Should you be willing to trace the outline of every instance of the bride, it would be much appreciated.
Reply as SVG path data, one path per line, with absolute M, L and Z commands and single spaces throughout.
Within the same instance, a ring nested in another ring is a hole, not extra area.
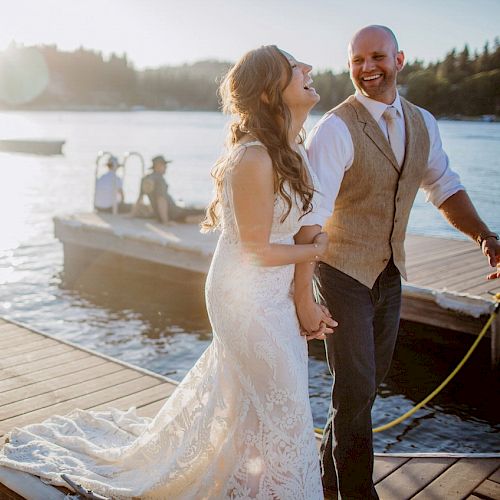
M 301 129 L 309 111 L 320 99 L 311 85 L 310 67 L 274 46 L 265 46 L 248 53 L 231 69 L 220 88 L 225 110 L 235 116 L 229 132 L 227 151 L 213 169 L 216 193 L 203 224 L 203 230 L 222 229 L 206 283 L 206 301 L 214 336 L 211 344 L 153 420 L 136 416 L 135 410 L 97 412 L 78 410 L 67 416 L 55 416 L 42 423 L 13 430 L 0 456 L 0 464 L 34 474 L 55 485 L 65 485 L 61 474 L 99 494 L 114 498 L 195 499 L 248 499 L 315 500 L 323 497 L 308 391 L 307 339 L 301 336 L 292 294 L 295 264 L 306 265 L 320 259 L 327 246 L 326 234 L 320 233 L 308 244 L 294 244 L 294 238 L 300 230 L 303 216 L 313 209 L 314 183 L 300 139 Z M 315 335 L 322 339 L 335 325 L 327 311 L 317 306 L 321 325 Z

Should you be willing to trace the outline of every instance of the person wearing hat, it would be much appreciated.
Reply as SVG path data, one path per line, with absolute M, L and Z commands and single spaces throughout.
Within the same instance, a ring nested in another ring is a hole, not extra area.
M 131 207 L 123 202 L 124 198 L 123 187 L 123 180 L 115 173 L 119 165 L 118 159 L 114 156 L 110 155 L 107 161 L 108 172 L 97 179 L 95 186 L 94 208 L 99 212 L 109 213 L 113 213 L 113 207 L 116 203 L 117 212 L 121 213 L 129 211 Z
M 200 216 L 205 213 L 205 209 L 190 208 L 178 206 L 172 197 L 168 192 L 168 185 L 164 177 L 167 166 L 173 160 L 166 160 L 163 155 L 158 155 L 152 158 L 151 172 L 142 178 L 139 198 L 133 210 L 133 215 L 137 215 L 141 211 L 139 207 L 141 206 L 144 196 L 148 197 L 154 216 L 161 222 L 165 224 L 170 221 L 185 222 L 187 217 L 194 216 Z

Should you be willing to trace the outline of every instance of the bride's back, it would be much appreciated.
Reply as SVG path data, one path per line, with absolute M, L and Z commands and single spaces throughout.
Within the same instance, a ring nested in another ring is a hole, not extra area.
M 221 228 L 224 239 L 232 241 L 234 243 L 239 242 L 239 236 L 234 207 L 232 185 L 232 175 L 237 168 L 247 148 L 266 148 L 260 141 L 250 141 L 245 143 L 236 145 L 229 151 L 223 163 L 224 174 L 223 187 L 221 199 Z M 278 242 L 289 243 L 293 242 L 293 236 L 297 233 L 300 228 L 300 218 L 303 212 L 299 207 L 299 202 L 286 181 L 284 187 L 292 202 L 290 210 L 288 214 L 288 205 L 282 196 L 278 193 L 275 194 L 274 203 L 273 218 L 270 237 L 270 242 L 274 243 Z M 262 221 L 256 220 L 256 224 Z

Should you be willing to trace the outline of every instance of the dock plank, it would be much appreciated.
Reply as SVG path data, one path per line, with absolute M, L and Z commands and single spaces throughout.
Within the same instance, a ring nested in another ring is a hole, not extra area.
M 37 339 L 27 342 L 28 343 L 22 342 L 21 344 L 11 348 L 7 351 L 6 349 L 0 349 L 0 360 L 11 357 L 12 355 L 16 355 L 28 352 L 33 352 L 37 350 L 52 346 L 58 345 L 58 343 L 51 339 Z
M 18 335 L 21 335 L 25 337 L 36 337 L 36 335 L 31 332 L 21 329 L 16 325 L 10 324 L 12 325 L 2 325 L 0 328 L 0 341 L 17 338 Z
M 16 329 L 18 330 L 12 332 L 4 337 L 4 336 L 0 335 L 0 348 L 9 346 L 10 343 L 14 343 L 18 344 L 22 342 L 23 343 L 30 343 L 34 342 L 38 340 L 43 340 L 39 338 L 41 337 L 35 335 L 31 333 L 24 332 L 20 329 Z
M 413 458 L 407 461 L 377 484 L 377 492 L 382 499 L 387 500 L 399 500 L 410 499 L 457 461 L 457 459 L 440 457 L 438 458 Z
M 444 238 L 433 236 L 428 236 L 413 234 L 407 234 L 405 242 L 405 250 L 413 255 L 418 255 L 424 253 L 437 252 L 443 249 L 447 250 L 451 248 L 463 248 L 464 241 L 468 244 L 471 244 L 466 240 L 462 240 L 449 238 Z
M 59 403 L 92 393 L 101 389 L 111 387 L 118 383 L 140 377 L 140 373 L 110 364 L 105 364 L 97 368 L 96 372 L 111 372 L 93 379 L 49 392 L 29 397 L 20 401 L 4 404 L 0 408 L 0 420 L 4 420 L 18 416 L 27 413 L 34 408 L 44 408 Z
M 0 367 L 0 382 L 17 376 L 26 375 L 32 373 L 34 374 L 40 370 L 46 369 L 48 365 L 47 358 L 42 358 L 40 360 L 19 365 L 14 365 L 4 368 Z M 69 362 L 76 362 L 84 359 L 89 356 L 86 352 L 77 349 L 73 350 L 69 350 L 50 358 L 52 365 L 62 364 Z
M 2 407 L 16 402 L 20 404 L 25 400 L 29 404 L 34 404 L 39 405 L 39 402 L 32 400 L 36 397 L 45 395 L 45 399 L 50 394 L 51 400 L 53 395 L 56 397 L 67 397 L 67 391 L 62 390 L 71 386 L 71 393 L 78 390 L 84 386 L 92 389 L 94 379 L 100 379 L 105 376 L 120 370 L 120 367 L 110 363 L 102 363 L 96 366 L 86 366 L 85 369 L 74 372 L 69 376 L 53 378 L 48 381 L 43 381 L 35 383 L 22 387 L 3 392 L 0 399 Z M 0 419 L 2 410 L 0 406 Z M 44 400 L 41 397 L 40 401 Z
M 470 255 L 471 256 L 477 255 L 477 250 L 470 249 L 466 250 L 459 248 L 452 248 L 447 251 L 443 251 L 438 253 L 430 252 L 426 255 L 422 255 L 418 257 L 412 258 L 409 254 L 407 258 L 412 269 L 418 269 L 430 265 L 436 265 L 440 263 L 444 266 L 452 261 L 459 262 L 465 257 Z
M 5 358 L 0 360 L 0 434 L 4 434 L 12 427 L 40 421 L 54 414 L 65 414 L 78 407 L 87 408 L 118 405 L 124 409 L 133 406 L 140 407 L 163 400 L 170 395 L 176 385 L 169 380 L 156 374 L 145 374 L 140 370 L 125 364 L 68 344 L 58 339 L 32 331 L 19 325 L 11 324 L 2 319 L 1 327 L 8 327 L 10 341 L 6 341 L 2 354 L 6 354 Z M 21 338 L 26 349 L 20 350 L 19 342 Z M 33 350 L 33 346 L 40 346 L 39 352 Z M 156 386 L 164 386 L 157 390 Z M 29 339 L 29 344 L 24 343 Z
M 487 479 L 479 485 L 474 491 L 474 493 L 482 498 L 500 499 L 500 484 L 496 482 Z
M 455 267 L 456 262 L 452 262 L 452 265 L 444 259 L 440 259 L 432 262 L 425 266 L 417 268 L 412 266 L 413 258 L 408 258 L 411 271 L 410 279 L 413 281 L 418 281 L 421 279 L 425 279 L 429 276 L 432 276 L 436 278 L 452 276 L 465 272 L 480 273 L 484 270 L 489 268 L 488 263 L 482 259 L 478 259 L 478 255 L 472 252 L 460 259 L 460 268 Z
M 24 331 L 17 326 L 18 325 L 14 325 L 7 330 L 0 332 L 0 340 L 2 343 L 7 342 L 16 342 L 20 340 L 24 340 L 38 338 L 33 333 Z
M 399 457 L 382 457 L 378 456 L 376 460 L 374 466 L 374 472 L 373 476 L 375 485 L 376 484 L 381 481 L 387 476 L 404 464 L 409 460 L 409 458 Z
M 19 329 L 18 328 L 18 326 L 12 323 L 5 322 L 1 325 L 0 326 L 0 335 L 2 335 L 7 333 L 10 331 Z M 31 333 L 29 332 L 24 332 L 27 333 Z
M 489 459 L 476 460 L 471 458 L 462 458 L 450 467 L 441 475 L 433 481 L 416 495 L 414 500 L 427 500 L 430 498 L 445 498 L 448 500 L 458 500 L 466 497 L 472 493 L 500 464 L 500 459 L 493 458 Z
M 19 389 L 34 384 L 55 379 L 61 376 L 66 377 L 72 377 L 76 373 L 108 362 L 98 357 L 90 356 L 81 351 L 74 351 L 72 358 L 62 363 L 58 363 L 54 366 L 46 367 L 42 369 L 0 380 L 0 393 L 5 393 L 8 391 Z
M 55 355 L 71 351 L 70 347 L 66 345 L 61 344 L 31 352 L 13 356 L 0 360 L 0 370 L 2 370 L 9 367 L 26 363 L 30 363 L 34 361 L 46 358 L 51 358 Z
M 107 403 L 112 406 L 112 402 L 120 397 L 136 393 L 159 383 L 159 382 L 152 377 L 146 376 L 139 376 L 139 377 L 105 388 L 101 390 L 42 408 L 34 409 L 30 412 L 0 421 L 0 436 L 4 434 L 14 427 L 20 427 L 31 423 L 40 422 L 53 415 L 64 415 L 78 408 L 84 409 L 88 409 L 100 404 Z
M 467 293 L 473 295 L 481 295 L 486 294 L 490 297 L 490 301 L 492 295 L 499 292 L 500 289 L 497 282 L 500 280 L 488 280 L 484 277 L 483 279 L 472 280 L 468 282 L 462 282 L 455 287 L 458 292 Z
M 424 286 L 431 288 L 438 286 L 440 288 L 447 288 L 451 290 L 456 290 L 455 285 L 477 279 L 484 281 L 489 272 L 489 266 L 482 262 L 475 262 L 458 269 L 449 267 L 437 266 L 429 266 L 415 273 L 412 273 L 412 280 L 416 280 Z
M 497 470 L 490 475 L 488 479 L 495 482 L 500 483 L 500 468 L 497 469 Z

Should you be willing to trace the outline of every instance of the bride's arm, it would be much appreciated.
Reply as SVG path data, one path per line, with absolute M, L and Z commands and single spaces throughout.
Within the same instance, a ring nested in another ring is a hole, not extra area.
M 308 339 L 316 338 L 321 339 L 325 338 L 325 334 L 330 333 L 338 324 L 332 317 L 330 313 L 326 307 L 317 303 L 314 298 L 312 285 L 314 272 L 316 266 L 315 262 L 299 263 L 295 266 L 294 285 L 294 300 L 303 335 L 306 335 Z M 320 232 L 322 228 L 318 225 L 311 226 L 302 226 L 300 230 L 295 236 L 295 242 L 298 244 L 311 242 Z
M 300 263 L 313 262 L 319 260 L 326 249 L 326 237 L 318 243 L 313 243 L 290 245 L 269 243 L 273 218 L 274 202 L 274 183 L 272 162 L 266 150 L 260 147 L 249 147 L 231 173 L 231 185 L 236 221 L 243 249 L 250 259 L 258 265 L 265 266 L 275 266 Z

